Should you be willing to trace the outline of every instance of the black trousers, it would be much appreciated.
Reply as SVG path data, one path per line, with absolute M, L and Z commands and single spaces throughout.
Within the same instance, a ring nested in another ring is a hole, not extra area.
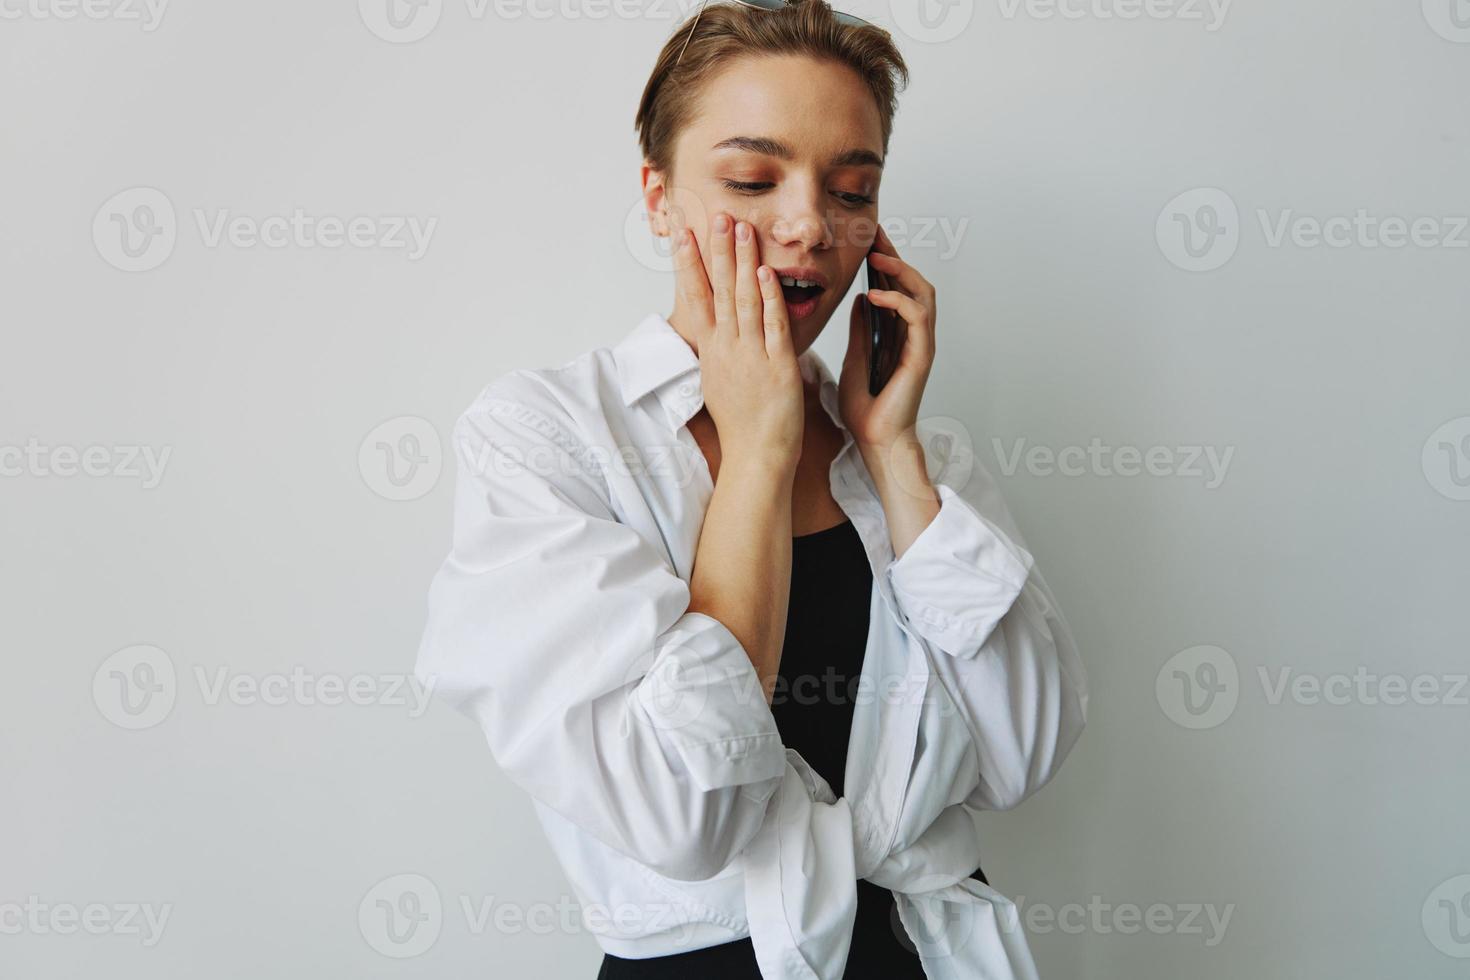
M 889 890 L 860 879 L 857 883 L 858 906 L 844 980 L 925 980 L 920 959 L 899 920 L 894 898 Z M 761 980 L 751 940 L 746 938 L 702 949 L 646 959 L 627 959 L 605 954 L 598 980 Z M 980 868 L 969 877 L 990 884 Z

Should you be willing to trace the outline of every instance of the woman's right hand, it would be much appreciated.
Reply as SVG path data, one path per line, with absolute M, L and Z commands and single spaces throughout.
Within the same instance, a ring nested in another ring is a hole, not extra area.
M 722 468 L 728 460 L 759 462 L 793 474 L 800 455 L 804 422 L 804 400 L 801 374 L 796 358 L 783 294 L 775 271 L 760 265 L 758 244 L 753 227 L 724 213 L 715 213 L 708 237 L 710 258 L 708 275 L 695 234 L 686 226 L 675 254 L 677 301 L 692 327 L 698 349 L 704 402 L 718 431 Z

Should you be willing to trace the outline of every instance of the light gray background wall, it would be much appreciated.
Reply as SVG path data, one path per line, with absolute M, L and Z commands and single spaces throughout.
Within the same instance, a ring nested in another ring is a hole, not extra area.
M 638 219 L 633 112 L 648 70 L 679 9 L 672 0 L 610 5 L 427 0 L 392 23 L 385 3 L 0 0 L 3 381 L 0 385 L 0 589 L 3 623 L 0 975 L 15 978 L 593 976 L 599 957 L 523 798 L 497 771 L 472 724 L 400 686 L 412 666 L 428 580 L 447 545 L 451 481 L 436 442 L 483 383 L 513 366 L 557 364 L 670 307 L 671 282 Z M 988 820 L 987 870 L 1020 907 L 1047 978 L 1449 978 L 1470 976 L 1470 869 L 1466 612 L 1470 534 L 1469 234 L 1466 230 L 1470 8 L 1463 0 L 1245 3 L 1212 8 L 1195 0 L 947 0 L 926 9 L 867 0 L 846 8 L 892 27 L 912 65 L 880 203 L 900 248 L 939 288 L 942 339 L 925 411 L 968 436 L 1006 494 L 1075 631 L 1092 677 L 1091 725 L 1056 781 L 1020 809 Z M 269 247 L 249 237 L 299 209 L 313 229 Z M 382 902 L 408 912 L 421 896 L 419 929 L 389 932 Z M 842 360 L 840 323 L 817 347 L 831 366 Z

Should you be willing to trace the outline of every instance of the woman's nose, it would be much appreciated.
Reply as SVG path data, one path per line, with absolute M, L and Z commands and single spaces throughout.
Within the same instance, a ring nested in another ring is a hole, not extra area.
M 771 233 L 776 242 L 782 245 L 808 251 L 830 246 L 832 242 L 832 232 L 825 215 L 816 202 L 804 197 L 800 200 L 794 200 L 782 206 L 771 226 Z

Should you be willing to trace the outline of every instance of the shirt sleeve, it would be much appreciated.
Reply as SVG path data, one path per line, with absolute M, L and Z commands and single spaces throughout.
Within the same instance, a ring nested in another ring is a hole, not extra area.
M 421 681 L 480 724 L 495 760 L 516 784 L 594 837 L 669 878 L 692 880 L 710 877 L 730 863 L 756 832 L 785 768 L 784 748 L 751 662 L 736 636 L 716 618 L 689 610 L 689 589 L 657 548 L 613 514 L 600 468 L 564 425 L 522 404 L 482 399 L 457 421 L 452 438 L 458 463 L 452 550 L 433 580 L 416 672 Z
M 978 754 L 979 783 L 964 802 L 977 808 L 999 810 L 1015 806 L 1051 779 L 1086 725 L 1087 675 L 1069 628 L 990 475 L 967 450 L 958 449 L 935 487 L 942 503 L 938 514 L 887 571 L 896 601 L 909 627 L 941 653 L 932 658 L 935 677 L 944 687 Z
M 991 632 L 1020 594 L 1035 562 L 1031 554 L 1011 535 L 985 516 L 951 486 L 941 481 L 934 486 L 941 502 L 938 514 L 888 570 L 891 587 L 912 626 L 943 651 L 955 657 L 973 657 L 979 652 Z

